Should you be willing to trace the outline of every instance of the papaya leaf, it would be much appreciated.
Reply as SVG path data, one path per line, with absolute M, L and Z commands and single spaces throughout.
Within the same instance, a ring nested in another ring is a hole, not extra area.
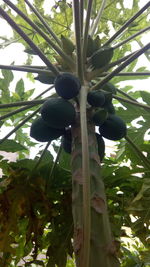
M 24 87 L 24 83 L 23 79 L 21 79 L 17 82 L 16 86 L 15 91 L 19 96 L 21 101 L 22 100 L 25 98 L 23 98 L 25 89 Z
M 146 104 L 150 105 L 150 93 L 145 91 L 140 91 L 140 94 L 143 100 Z
M 20 144 L 13 140 L 6 140 L 1 144 L 0 145 L 0 151 L 12 152 L 16 152 L 24 150 L 28 150 L 26 149 L 28 148 Z

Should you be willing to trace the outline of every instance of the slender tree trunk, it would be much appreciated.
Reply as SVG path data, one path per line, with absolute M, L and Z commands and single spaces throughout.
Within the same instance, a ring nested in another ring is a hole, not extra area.
M 104 186 L 101 175 L 100 164 L 100 160 L 98 155 L 97 144 L 94 126 L 88 121 L 88 133 L 89 145 L 90 163 L 91 185 L 91 239 L 90 262 L 90 267 L 119 267 L 120 265 L 116 255 L 116 248 L 115 241 L 112 236 L 108 217 L 107 206 Z M 76 260 L 76 267 L 84 267 L 82 263 L 83 249 L 83 238 L 84 240 L 83 231 L 83 202 L 82 169 L 82 153 L 80 124 L 79 120 L 72 129 L 73 142 L 72 147 L 72 208 L 74 224 L 74 248 Z

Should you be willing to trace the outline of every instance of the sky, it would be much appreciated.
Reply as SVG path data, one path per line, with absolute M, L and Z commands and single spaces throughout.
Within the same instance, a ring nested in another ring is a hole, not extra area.
M 24 48 L 23 45 L 19 44 L 10 44 L 12 45 L 8 46 L 4 49 L 0 49 L 0 57 L 1 64 L 9 65 L 10 63 L 15 62 L 15 65 L 20 65 L 24 64 L 27 58 L 27 54 L 24 52 Z M 15 78 L 13 82 L 11 84 L 11 91 L 15 87 L 15 83 L 21 78 L 24 80 L 26 89 L 29 90 L 33 88 L 36 88 L 37 95 L 38 94 L 49 87 L 37 81 L 34 82 L 34 84 L 26 78 L 26 74 L 27 73 L 23 72 L 13 71 Z M 133 90 L 149 90 L 149 84 L 147 80 L 142 80 L 138 79 L 140 80 L 134 81 L 123 82 L 120 84 L 124 87 L 126 84 L 133 85 Z M 12 30 L 11 28 L 5 21 L 0 18 L 0 36 L 6 36 L 7 38 L 11 38 L 12 36 Z M 138 61 L 137 68 L 141 66 L 147 66 L 150 70 L 150 65 L 147 59 L 143 54 L 139 59 Z M 53 0 L 46 0 L 44 4 L 44 7 L 47 12 L 49 12 L 50 7 L 56 2 Z M 149 42 L 150 38 L 150 33 L 146 31 L 146 33 L 142 35 L 142 40 L 143 44 L 145 44 Z M 114 146 L 114 142 L 108 141 L 107 140 L 106 153 L 109 154 L 111 150 Z M 36 56 L 35 56 L 32 64 L 35 65 L 43 65 L 43 62 Z M 133 51 L 139 49 L 138 43 L 137 45 L 136 41 L 132 42 L 132 47 Z M 124 3 L 130 8 L 132 1 L 133 0 L 125 0 Z M 37 149 L 32 149 L 31 156 L 32 157 L 34 157 L 37 152 Z M 140 6 L 143 6 L 143 3 L 146 4 L 147 0 L 140 0 L 139 2 Z M 6 131 L 1 132 L 1 138 L 6 135 Z M 0 48 L 1 48 L 2 41 L 0 39 Z M 1 3 L 3 2 L 0 0 L 0 4 Z M 112 28 L 112 32 L 113 34 L 113 30 Z M 13 155 L 15 156 L 14 152 Z

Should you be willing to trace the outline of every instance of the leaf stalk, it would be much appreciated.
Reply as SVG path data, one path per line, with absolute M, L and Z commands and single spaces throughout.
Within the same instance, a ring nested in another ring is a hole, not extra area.
M 96 30 L 96 28 L 97 28 L 100 21 L 102 15 L 105 7 L 106 5 L 107 0 L 103 0 L 102 5 L 101 3 L 101 7 L 98 12 L 95 22 L 92 27 L 90 32 L 91 38 L 93 36 Z
M 133 61 L 136 59 L 146 51 L 150 48 L 150 43 L 149 43 L 143 47 L 143 48 L 139 50 L 135 53 L 132 55 L 127 59 L 119 66 L 109 74 L 101 81 L 96 84 L 96 85 L 91 88 L 91 90 L 96 90 L 100 88 L 100 86 L 102 86 L 110 80 L 118 73 L 131 63 Z
M 122 102 L 125 102 L 133 105 L 138 106 L 147 110 L 150 111 L 150 106 L 140 103 L 136 101 L 134 101 L 127 99 L 121 97 L 116 95 L 113 95 L 113 99 L 114 98 Z
M 149 2 L 146 4 L 135 14 L 119 29 L 104 45 L 104 46 L 108 46 L 110 43 L 116 39 L 116 37 L 118 37 L 129 25 L 138 17 L 150 6 L 150 2 Z
M 28 44 L 38 55 L 41 59 L 54 74 L 54 75 L 58 75 L 59 73 L 59 72 L 47 58 L 43 53 L 34 43 L 24 32 L 13 20 L 0 6 L 0 13 L 3 18 L 6 19 L 6 20 L 19 35 L 25 40 Z

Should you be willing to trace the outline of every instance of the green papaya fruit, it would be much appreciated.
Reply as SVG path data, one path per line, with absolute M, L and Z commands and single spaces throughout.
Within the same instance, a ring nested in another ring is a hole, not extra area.
M 109 92 L 103 90 L 99 90 L 104 94 L 105 98 L 105 103 L 104 101 L 103 107 L 107 106 L 108 105 L 112 102 L 112 94 L 113 93 Z
M 62 49 L 63 47 L 64 52 L 66 52 L 68 54 L 72 54 L 75 48 L 75 46 L 70 39 L 66 37 L 63 35 L 61 35 Z
M 55 89 L 58 95 L 65 99 L 70 99 L 76 97 L 79 93 L 81 86 L 79 79 L 72 74 L 70 73 L 62 73 L 64 74 L 59 74 L 56 78 L 54 83 L 55 87 Z
M 101 45 L 101 41 L 98 35 L 97 35 L 95 39 L 94 40 L 94 52 L 95 52 L 100 49 Z
M 55 76 L 53 75 L 51 75 L 47 73 L 39 73 L 41 74 L 37 74 L 39 75 L 33 79 L 40 81 L 41 83 L 48 84 L 54 84 Z
M 88 34 L 87 48 L 86 56 L 89 57 L 94 53 L 94 42 L 91 36 L 89 35 Z
M 94 113 L 92 117 L 92 120 L 96 126 L 100 126 L 104 123 L 108 116 L 108 112 L 104 109 L 100 108 L 95 112 Z
M 62 98 L 51 98 L 44 102 L 44 103 L 41 109 L 41 114 L 42 118 L 48 126 L 55 128 L 63 128 L 67 127 L 75 122 L 76 114 L 74 106 L 68 101 Z
M 94 107 L 102 107 L 104 105 L 105 101 L 105 95 L 102 91 L 98 90 L 96 91 L 90 91 L 87 96 L 87 100 L 90 105 Z
M 127 130 L 125 122 L 118 116 L 113 114 L 110 114 L 104 123 L 99 127 L 99 131 L 102 136 L 110 140 L 115 140 L 113 141 L 119 140 L 124 137 L 126 136 Z
M 109 82 L 105 84 L 100 88 L 103 89 L 104 91 L 111 92 L 112 94 L 116 94 L 117 92 L 116 87 L 111 83 Z
M 111 103 L 105 106 L 105 110 L 110 114 L 115 114 L 115 108 L 113 104 Z
M 56 139 L 64 134 L 64 130 L 66 129 L 55 129 L 51 127 L 48 126 L 41 117 L 37 117 L 33 122 L 30 129 L 30 136 L 36 140 L 42 142 L 48 142 L 53 140 Z
M 106 46 L 102 47 L 98 50 L 91 56 L 90 61 L 89 61 L 93 68 L 94 69 L 102 68 L 103 67 L 107 65 L 111 60 L 113 56 L 113 48 L 111 47 L 104 47 Z

